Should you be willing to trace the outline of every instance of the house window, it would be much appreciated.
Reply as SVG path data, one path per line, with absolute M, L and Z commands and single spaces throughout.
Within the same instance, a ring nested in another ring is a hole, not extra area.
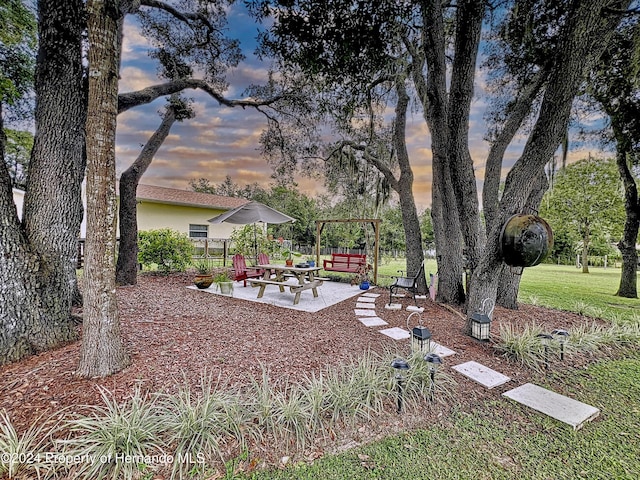
M 207 238 L 208 236 L 208 225 L 204 225 L 190 224 L 189 227 L 189 237 L 192 238 Z

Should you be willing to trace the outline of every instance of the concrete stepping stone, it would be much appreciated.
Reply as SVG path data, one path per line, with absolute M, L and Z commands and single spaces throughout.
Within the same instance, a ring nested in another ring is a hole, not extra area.
M 379 332 L 396 340 L 408 339 L 410 337 L 410 333 L 408 331 L 398 327 L 394 327 L 387 329 L 379 330 Z
M 358 317 L 358 320 L 364 325 L 368 327 L 389 325 L 388 324 L 388 323 L 379 317 L 375 316 L 371 317 Z
M 366 297 L 362 295 L 361 296 L 357 298 L 357 302 L 374 303 L 375 303 L 376 299 L 377 298 L 371 297 Z
M 403 307 L 402 306 L 401 304 L 397 304 L 393 303 L 395 304 L 385 304 L 385 309 L 390 310 L 399 310 Z
M 562 422 L 571 425 L 575 431 L 580 429 L 584 423 L 597 417 L 601 413 L 599 409 L 536 385 L 528 383 L 503 393 L 502 395 Z
M 424 309 L 423 307 L 418 307 L 413 305 L 409 305 L 406 310 L 412 312 L 416 312 L 421 313 L 425 310 Z
M 356 303 L 356 308 L 361 309 L 375 309 L 375 305 L 371 303 L 358 303 L 360 302 Z
M 370 308 L 358 308 L 353 310 L 356 316 L 371 316 L 375 314 L 375 312 Z
M 456 352 L 435 342 L 431 341 L 431 352 L 435 353 L 442 358 L 443 358 L 454 355 Z
M 510 377 L 504 375 L 475 361 L 470 361 L 465 363 L 454 366 L 452 368 L 465 376 L 490 389 L 510 381 Z
M 361 297 L 365 297 L 376 298 L 380 296 L 382 294 L 377 294 L 368 292 L 361 295 Z

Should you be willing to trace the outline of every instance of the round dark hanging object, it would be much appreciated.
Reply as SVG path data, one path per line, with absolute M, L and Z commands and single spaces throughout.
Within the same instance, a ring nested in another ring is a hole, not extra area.
M 503 227 L 500 236 L 500 248 L 503 261 L 508 265 L 515 267 L 530 267 L 541 263 L 551 251 L 553 244 L 553 234 L 550 226 L 545 220 L 536 215 L 516 214 L 509 218 Z

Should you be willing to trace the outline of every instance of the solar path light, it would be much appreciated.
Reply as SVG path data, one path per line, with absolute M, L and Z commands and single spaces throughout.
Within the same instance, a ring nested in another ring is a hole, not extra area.
M 404 376 L 402 375 L 402 371 L 409 370 L 410 366 L 404 359 L 396 358 L 391 362 L 391 367 L 395 369 L 397 373 L 396 373 L 395 377 L 397 385 L 397 413 L 401 413 L 402 409 L 402 400 L 403 392 Z
M 544 348 L 544 354 L 545 370 L 548 370 L 549 368 L 548 352 L 548 348 L 550 340 L 553 340 L 553 336 L 549 334 L 545 333 L 541 333 L 536 335 L 540 340 Z
M 433 399 L 435 388 L 435 375 L 437 367 L 442 364 L 442 360 L 440 356 L 434 353 L 428 353 L 423 359 L 429 364 L 430 378 L 429 396 L 429 400 L 432 401 Z
M 556 329 L 551 332 L 551 335 L 559 342 L 560 346 L 560 359 L 564 361 L 564 345 L 568 340 L 569 335 L 570 335 L 568 331 L 561 329 Z

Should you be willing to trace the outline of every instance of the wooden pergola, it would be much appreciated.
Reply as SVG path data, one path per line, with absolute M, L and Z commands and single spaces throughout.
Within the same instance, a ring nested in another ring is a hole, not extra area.
M 378 263 L 379 253 L 380 227 L 382 219 L 326 219 L 324 220 L 316 220 L 316 265 L 320 266 L 320 237 L 325 225 L 328 223 L 352 223 L 371 224 L 374 229 L 375 241 L 373 271 L 373 282 L 377 284 Z

